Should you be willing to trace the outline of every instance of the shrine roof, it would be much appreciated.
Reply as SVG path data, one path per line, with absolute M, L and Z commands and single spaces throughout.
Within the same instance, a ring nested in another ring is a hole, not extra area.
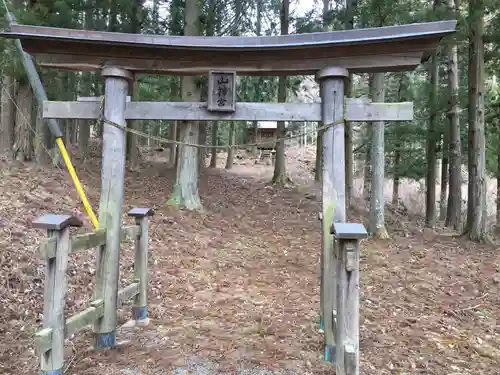
M 314 74 L 319 69 L 332 66 L 344 67 L 355 73 L 411 70 L 427 59 L 436 49 L 440 39 L 455 32 L 457 20 L 442 21 L 340 31 L 272 36 L 176 36 L 137 34 L 57 28 L 16 24 L 12 24 L 8 31 L 1 32 L 0 36 L 20 39 L 24 50 L 35 58 L 39 65 L 65 70 L 81 70 L 86 71 L 99 70 L 105 65 L 117 65 L 135 72 L 188 75 L 193 74 L 205 74 L 211 70 L 234 70 L 242 75 Z

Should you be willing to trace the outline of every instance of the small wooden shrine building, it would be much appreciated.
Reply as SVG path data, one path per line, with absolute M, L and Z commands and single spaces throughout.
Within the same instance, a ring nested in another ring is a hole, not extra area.
M 255 148 L 258 150 L 270 150 L 275 149 L 276 145 L 277 133 L 277 121 L 258 121 L 256 128 L 253 124 L 249 126 L 248 131 L 249 138 L 252 143 L 256 143 L 260 144 Z M 287 123 L 285 123 L 285 127 L 289 127 Z

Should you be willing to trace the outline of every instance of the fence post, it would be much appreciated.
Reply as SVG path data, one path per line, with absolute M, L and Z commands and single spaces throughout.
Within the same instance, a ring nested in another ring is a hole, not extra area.
M 128 212 L 128 216 L 135 218 L 136 224 L 140 226 L 140 235 L 135 241 L 134 277 L 137 283 L 139 281 L 139 292 L 135 297 L 133 308 L 133 317 L 138 325 L 147 325 L 149 322 L 147 304 L 148 299 L 147 295 L 148 287 L 148 263 L 149 217 L 154 215 L 153 209 L 147 208 L 134 208 Z
M 77 217 L 66 215 L 60 215 L 48 214 L 35 219 L 32 224 L 33 228 L 47 229 L 49 237 L 56 237 L 56 250 L 55 257 L 47 259 L 44 289 L 43 329 L 51 329 L 51 348 L 47 351 L 40 354 L 40 366 L 43 375 L 62 375 L 64 362 L 64 346 L 65 324 L 64 312 L 65 306 L 66 284 L 66 274 L 71 243 L 70 242 L 70 226 L 82 226 L 82 222 Z
M 324 273 L 323 266 L 323 257 L 321 252 L 320 257 L 320 281 L 319 279 L 320 285 L 320 298 L 322 298 L 323 280 L 323 271 Z M 321 304 L 319 314 L 319 331 L 320 333 L 324 333 L 323 309 L 322 303 Z M 319 210 L 318 215 L 318 219 L 322 228 L 323 225 L 323 212 Z
M 360 240 L 366 238 L 368 234 L 364 226 L 358 223 L 334 223 L 330 231 L 334 236 L 334 240 L 338 241 L 338 249 L 339 259 L 337 265 L 337 327 L 335 340 L 336 344 L 336 375 L 359 375 L 359 270 L 360 248 Z

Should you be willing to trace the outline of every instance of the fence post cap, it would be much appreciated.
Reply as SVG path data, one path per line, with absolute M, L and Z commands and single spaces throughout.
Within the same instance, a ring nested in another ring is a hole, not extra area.
M 331 232 L 337 239 L 354 240 L 358 240 L 367 238 L 368 234 L 363 224 L 359 223 L 334 223 L 331 228 Z
M 154 214 L 154 210 L 150 208 L 133 208 L 128 212 L 128 216 L 136 218 L 143 218 L 149 216 L 153 216 Z
M 69 226 L 78 227 L 82 227 L 83 223 L 77 216 L 66 215 L 46 214 L 32 221 L 32 227 L 36 228 L 59 231 L 64 229 Z

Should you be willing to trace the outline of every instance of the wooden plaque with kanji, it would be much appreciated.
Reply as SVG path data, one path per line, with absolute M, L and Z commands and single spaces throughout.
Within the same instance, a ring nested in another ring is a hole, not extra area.
M 228 112 L 235 112 L 236 96 L 236 73 L 234 72 L 211 71 L 209 74 L 208 99 L 207 108 L 209 111 Z

